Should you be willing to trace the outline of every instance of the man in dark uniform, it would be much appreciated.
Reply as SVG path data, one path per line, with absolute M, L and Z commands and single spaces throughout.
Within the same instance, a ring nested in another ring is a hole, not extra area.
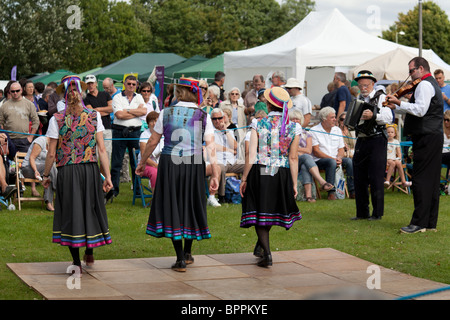
M 410 224 L 399 230 L 404 233 L 411 233 L 424 232 L 428 230 L 436 230 L 439 208 L 440 186 L 440 177 L 443 141 L 443 100 L 440 88 L 437 82 L 431 75 L 428 61 L 421 57 L 415 57 L 409 63 L 409 72 L 414 83 L 418 82 L 409 102 L 402 102 L 396 97 L 392 95 L 387 96 L 389 107 L 398 113 L 405 114 L 404 134 L 410 136 L 413 144 L 413 166 L 412 187 L 414 202 L 414 210 Z
M 356 214 L 353 220 L 365 219 L 374 220 L 378 220 L 382 218 L 384 211 L 384 175 L 386 167 L 387 157 L 387 138 L 385 125 L 393 122 L 394 118 L 392 112 L 389 108 L 382 105 L 385 100 L 385 95 L 383 89 L 376 91 L 374 87 L 377 80 L 371 72 L 367 70 L 361 70 L 355 79 L 358 83 L 360 94 L 357 100 L 362 101 L 373 107 L 363 111 L 360 122 L 355 127 L 357 138 L 353 160 L 355 190 Z M 369 184 L 373 209 L 371 217 L 369 210 Z

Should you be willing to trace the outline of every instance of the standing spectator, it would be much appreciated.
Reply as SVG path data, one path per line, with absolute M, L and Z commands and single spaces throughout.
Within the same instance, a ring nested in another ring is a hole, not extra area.
M 324 95 L 321 101 L 320 107 L 321 109 L 326 107 L 329 106 L 334 106 L 334 101 L 337 90 L 336 86 L 334 82 L 330 82 L 327 87 L 328 93 Z
M 215 75 L 215 79 L 213 83 L 210 84 L 210 87 L 214 87 L 215 86 L 219 88 L 220 89 L 220 93 L 218 98 L 220 101 L 224 101 L 225 99 L 225 94 L 224 96 L 225 91 L 223 87 L 224 85 L 226 76 L 224 72 L 220 71 L 217 71 Z
M 293 108 L 298 110 L 302 113 L 304 120 L 302 124 L 301 124 L 303 128 L 308 127 L 311 119 L 312 108 L 312 104 L 310 100 L 306 96 L 302 94 L 302 88 L 300 83 L 297 79 L 289 78 L 285 86 L 286 89 L 289 93 L 293 103 Z
M 246 94 L 244 99 L 245 113 L 247 116 L 247 123 L 250 123 L 250 119 L 253 115 L 254 117 L 255 109 L 255 105 L 258 101 L 259 91 L 264 88 L 265 88 L 265 81 L 263 76 L 258 74 L 254 75 L 252 83 L 252 89 Z
M 111 159 L 112 145 L 112 137 L 111 120 L 110 115 L 112 112 L 112 99 L 109 93 L 105 91 L 98 91 L 98 83 L 96 77 L 93 75 L 87 75 L 85 79 L 86 84 L 88 89 L 88 93 L 84 99 L 84 103 L 86 107 L 90 109 L 94 109 L 99 112 L 102 118 L 102 122 L 105 129 L 103 133 L 104 142 L 109 160 Z
M 39 118 L 37 114 L 35 105 L 27 99 L 22 96 L 22 89 L 19 83 L 15 82 L 10 86 L 11 99 L 5 102 L 0 110 L 0 125 L 4 130 L 11 131 L 10 136 L 12 141 L 20 152 L 27 152 L 36 133 L 40 123 Z M 30 120 L 32 125 L 30 131 Z
M 219 87 L 215 86 L 210 86 L 208 90 L 208 98 L 210 101 L 210 106 L 213 108 L 218 108 L 220 104 L 223 101 L 220 99 L 220 95 L 221 95 Z
M 47 135 L 50 139 L 43 177 L 43 184 L 45 188 L 49 188 L 52 182 L 49 175 L 55 162 L 58 169 L 53 227 L 53 242 L 69 248 L 75 268 L 79 268 L 79 276 L 81 276 L 81 262 L 79 252 L 79 247 L 86 247 L 84 259 L 87 266 L 91 266 L 94 262 L 93 249 L 111 243 L 107 216 L 104 201 L 104 195 L 112 186 L 109 170 L 109 164 L 103 141 L 103 127 L 100 114 L 94 110 L 83 107 L 82 92 L 86 89 L 86 85 L 76 76 L 67 76 L 57 89 L 58 93 L 63 93 L 66 100 L 66 109 L 55 114 L 50 121 L 49 128 Z M 105 178 L 102 184 L 101 172 Z M 98 162 L 100 162 L 101 170 L 99 170 Z
M 285 75 L 282 71 L 275 71 L 272 75 L 271 77 L 272 87 L 279 86 L 281 87 L 285 85 L 286 84 L 286 80 Z
M 41 98 L 44 91 L 46 87 L 44 83 L 40 82 L 38 82 L 34 84 L 35 90 L 35 95 L 38 101 Z
M 450 110 L 448 110 L 444 112 L 443 133 L 444 140 L 442 152 L 442 164 L 446 165 L 448 169 L 449 167 L 450 169 Z M 447 176 L 446 179 L 449 180 L 450 176 Z
M 56 91 L 55 91 L 49 96 L 48 103 L 48 112 L 47 117 L 48 115 L 48 120 L 50 120 L 54 113 L 58 112 L 57 106 L 58 104 L 61 100 L 62 99 Z M 57 90 L 55 89 L 59 86 L 55 83 L 57 82 L 52 82 L 48 83 L 46 88 L 50 88 L 54 90 Z
M 128 76 L 125 80 L 125 90 L 114 97 L 112 105 L 114 114 L 114 122 L 112 126 L 113 136 L 111 163 L 111 176 L 114 187 L 114 196 L 117 197 L 119 193 L 120 173 L 125 152 L 128 147 L 129 158 L 133 159 L 132 149 L 139 150 L 139 140 L 142 123 L 140 117 L 146 114 L 145 102 L 141 95 L 136 93 L 137 81 L 136 77 L 132 76 Z M 134 181 L 135 173 L 135 163 L 130 161 L 131 167 L 132 181 Z
M 336 117 L 339 117 L 342 112 L 347 111 L 347 109 L 351 102 L 351 94 L 348 87 L 345 85 L 346 81 L 346 75 L 342 72 L 336 72 L 334 78 L 334 82 L 337 89 L 334 102 L 333 107 L 334 108 L 336 113 Z
M 444 113 L 446 110 L 450 110 L 450 104 L 449 106 L 450 98 L 450 86 L 445 83 L 445 76 L 443 70 L 439 69 L 435 69 L 434 76 L 442 92 L 442 95 L 444 103 Z
M 144 100 L 146 109 L 147 109 L 147 113 L 146 115 L 141 117 L 141 119 L 145 128 L 147 128 L 147 123 L 146 118 L 149 113 L 154 111 L 158 113 L 160 113 L 160 109 L 158 99 L 154 93 L 153 92 L 153 87 L 151 83 L 149 82 L 143 82 L 140 86 L 139 88 L 139 92 L 142 96 Z
M 330 107 L 326 107 L 320 110 L 319 115 L 320 123 L 312 128 L 311 129 L 311 134 L 313 138 L 313 155 L 319 169 L 324 169 L 326 178 L 324 179 L 333 185 L 335 185 L 336 166 L 342 165 L 346 170 L 348 191 L 349 189 L 350 198 L 354 198 L 355 194 L 354 189 L 352 159 L 344 157 L 344 146 L 345 148 L 342 132 L 336 125 L 336 117 L 334 109 Z M 336 200 L 335 189 L 328 191 L 328 200 Z
M 292 108 L 292 102 L 287 91 L 280 87 L 275 87 L 265 91 L 269 112 L 268 117 L 260 120 L 253 119 L 250 140 L 249 155 L 241 181 L 240 192 L 242 197 L 242 214 L 240 226 L 245 229 L 254 225 L 258 240 L 253 254 L 262 257 L 256 264 L 261 267 L 268 267 L 272 265 L 269 235 L 272 226 L 280 226 L 288 230 L 292 227 L 294 222 L 301 219 L 301 214 L 297 206 L 295 199 L 297 195 L 298 155 L 299 136 L 301 132 L 301 126 L 290 122 L 287 116 L 288 109 Z
M 171 239 L 174 247 L 177 259 L 171 270 L 179 272 L 186 272 L 186 265 L 195 262 L 191 252 L 193 240 L 211 239 L 207 221 L 205 176 L 206 176 L 202 145 L 205 141 L 207 153 L 211 162 L 212 174 L 210 181 L 210 189 L 217 190 L 218 184 L 218 170 L 215 157 L 214 136 L 214 129 L 209 115 L 198 107 L 202 100 L 202 94 L 199 88 L 199 81 L 182 77 L 176 87 L 177 104 L 173 106 L 162 110 L 136 170 L 136 174 L 140 175 L 144 172 L 147 159 L 158 144 L 164 133 L 164 147 L 159 161 L 158 174 L 147 227 L 147 234 L 159 238 L 166 237 Z M 180 135 L 183 135 L 183 140 L 180 144 Z
M 34 83 L 30 80 L 28 80 L 24 86 L 23 89 L 23 96 L 30 101 L 35 105 L 36 111 L 39 111 L 38 100 L 38 99 L 35 94 L 35 90 Z
M 413 172 L 412 176 L 414 205 L 414 211 L 409 225 L 401 228 L 401 232 L 410 234 L 429 230 L 436 230 L 439 210 L 440 192 L 440 180 L 443 139 L 443 98 L 441 90 L 437 82 L 431 75 L 428 61 L 422 57 L 415 57 L 408 64 L 409 73 L 413 82 L 418 79 L 422 79 L 415 88 L 409 102 L 401 101 L 393 95 L 388 95 L 387 99 L 390 108 L 401 114 L 405 114 L 404 134 L 411 137 L 413 157 Z
M 114 82 L 113 79 L 109 78 L 105 78 L 102 83 L 103 89 L 110 95 L 112 99 L 115 99 L 113 98 L 123 90 L 121 88 L 117 88 L 114 86 Z

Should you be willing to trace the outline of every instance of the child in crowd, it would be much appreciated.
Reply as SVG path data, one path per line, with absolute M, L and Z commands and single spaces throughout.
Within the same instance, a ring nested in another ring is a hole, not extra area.
M 388 167 L 387 171 L 386 180 L 384 184 L 389 187 L 391 186 L 390 180 L 393 173 L 396 168 L 399 174 L 403 187 L 410 187 L 413 183 L 409 181 L 406 181 L 405 176 L 403 169 L 402 162 L 402 156 L 401 152 L 400 143 L 397 138 L 397 133 L 396 126 L 392 125 L 387 127 L 388 140 L 387 153 L 387 165 Z

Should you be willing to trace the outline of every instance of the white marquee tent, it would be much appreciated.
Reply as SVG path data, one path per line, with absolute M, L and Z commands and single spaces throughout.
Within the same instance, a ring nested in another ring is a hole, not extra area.
M 294 28 L 284 35 L 277 39 L 264 45 L 246 50 L 224 53 L 224 71 L 226 75 L 225 88 L 236 86 L 243 88 L 245 81 L 251 80 L 254 74 L 268 75 L 277 70 L 283 71 L 287 78 L 296 77 L 301 83 L 305 83 L 305 93 L 314 104 L 319 104 L 326 91 L 327 84 L 332 81 L 335 70 L 348 72 L 351 68 L 400 47 L 417 55 L 419 49 L 399 45 L 364 32 L 347 19 L 337 8 L 329 11 L 319 12 L 312 12 Z M 423 56 L 430 54 L 433 62 L 445 69 L 450 69 L 450 67 L 431 50 L 423 50 Z
M 349 74 L 354 79 L 360 70 L 370 70 L 378 80 L 392 80 L 405 81 L 409 75 L 407 68 L 404 67 L 410 60 L 416 56 L 412 51 L 408 51 L 400 47 L 392 51 L 386 53 L 368 61 L 350 70 Z M 433 62 L 433 51 L 427 49 L 422 56 L 429 62 L 432 75 L 436 69 L 442 69 L 447 79 L 450 77 L 450 69 L 445 68 L 445 66 L 439 65 Z

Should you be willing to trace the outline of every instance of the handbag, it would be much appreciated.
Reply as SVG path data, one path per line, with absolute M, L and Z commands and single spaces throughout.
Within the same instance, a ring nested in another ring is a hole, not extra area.
M 340 200 L 345 199 L 345 176 L 341 165 L 339 165 L 336 169 L 335 184 L 336 194 L 336 198 Z

